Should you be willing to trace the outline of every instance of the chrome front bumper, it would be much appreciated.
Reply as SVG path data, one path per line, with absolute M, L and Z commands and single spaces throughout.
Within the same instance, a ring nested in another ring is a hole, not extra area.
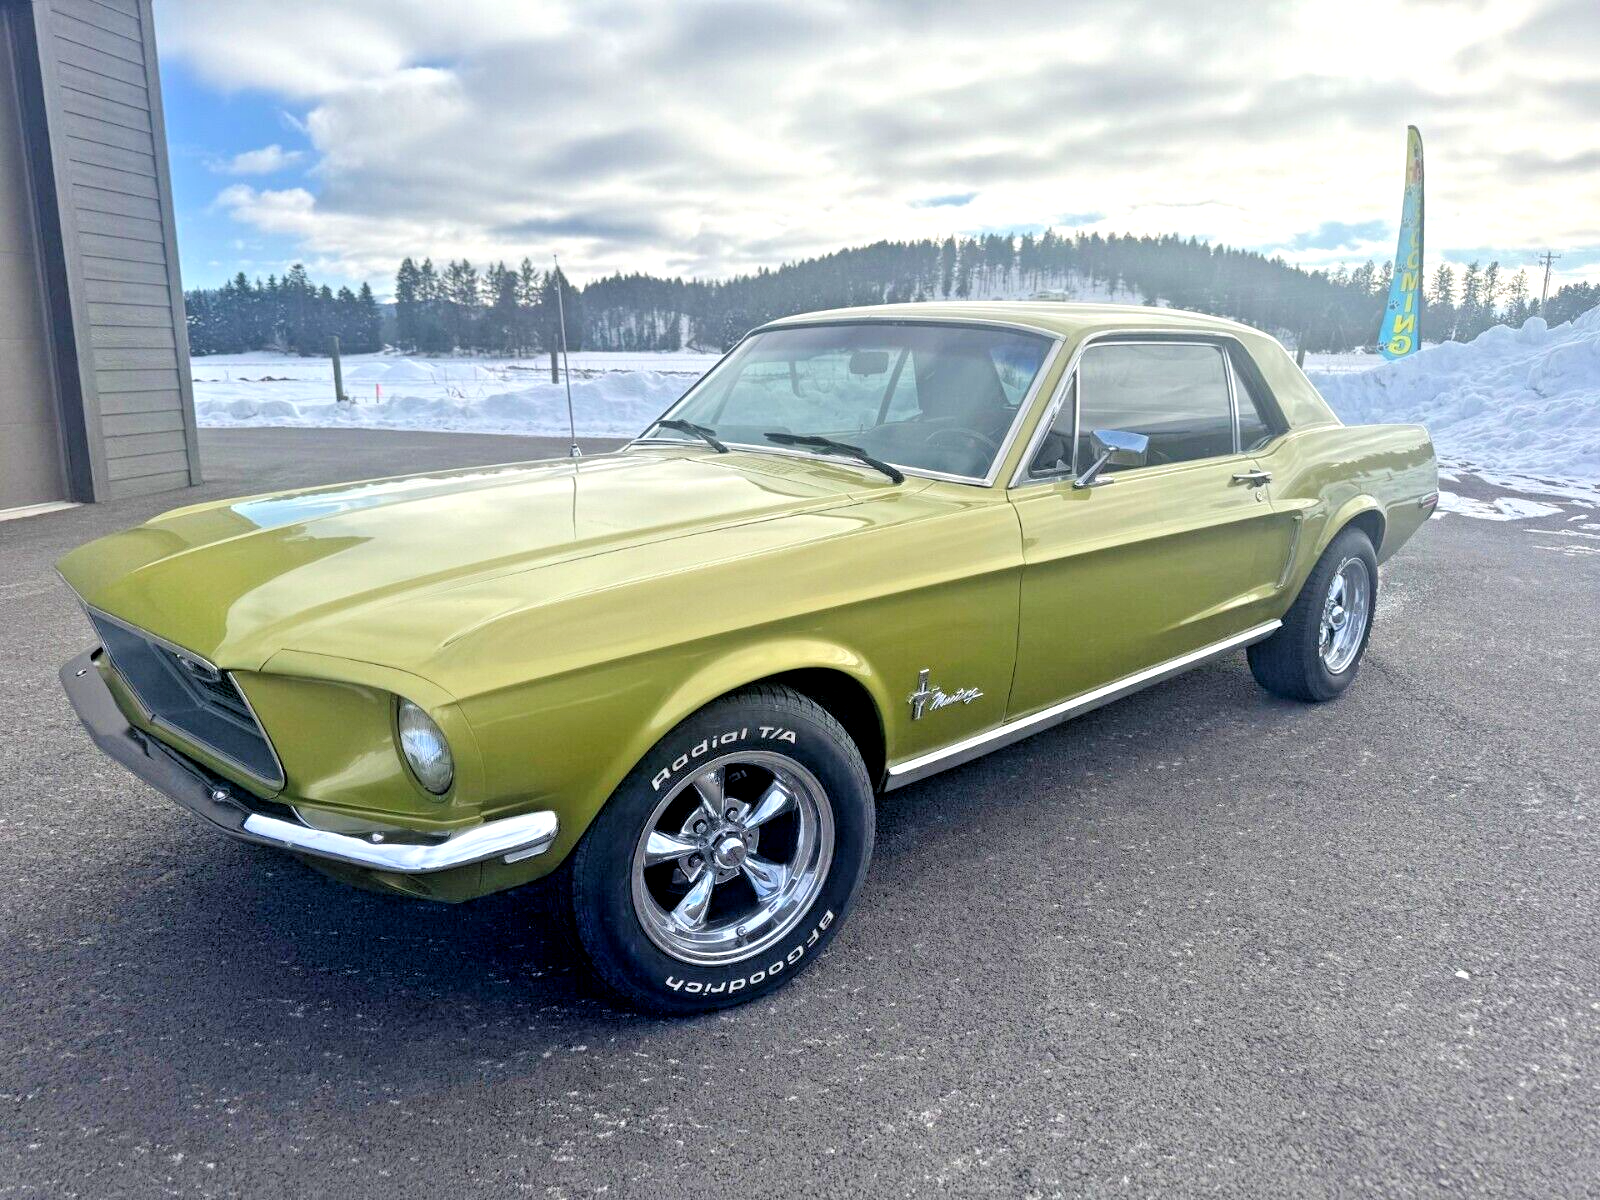
M 59 672 L 64 689 L 83 724 L 100 749 L 152 786 L 229 836 L 319 858 L 400 874 L 424 874 L 496 859 L 515 863 L 542 854 L 555 841 L 559 826 L 555 812 L 542 811 L 489 821 L 443 838 L 399 842 L 395 831 L 378 832 L 362 837 L 324 831 L 260 809 L 267 806 L 130 725 L 100 675 L 96 649 L 72 659 Z

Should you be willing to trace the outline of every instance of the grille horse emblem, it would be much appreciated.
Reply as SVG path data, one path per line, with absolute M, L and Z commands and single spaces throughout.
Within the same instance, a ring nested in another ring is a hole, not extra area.
M 178 654 L 174 656 L 180 667 L 187 673 L 193 677 L 204 682 L 213 684 L 221 682 L 221 673 L 206 664 L 197 661 L 185 655 Z
M 916 690 L 907 698 L 912 707 L 912 721 L 921 719 L 925 711 L 934 711 L 956 704 L 969 704 L 985 695 L 981 689 L 974 687 L 961 688 L 952 693 L 947 693 L 941 688 L 930 683 L 930 669 L 922 669 L 919 673 Z

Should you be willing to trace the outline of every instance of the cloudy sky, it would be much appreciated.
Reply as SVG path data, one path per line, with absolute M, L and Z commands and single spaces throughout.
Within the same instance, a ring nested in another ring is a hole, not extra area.
M 1071 229 L 1192 235 L 1274 253 L 1309 266 L 1392 257 L 1407 122 L 1422 128 L 1427 150 L 1428 259 L 1498 258 L 1514 270 L 1547 246 L 1562 253 L 1560 280 L 1600 279 L 1600 4 L 1595 0 L 1258 0 L 1235 4 L 1176 0 L 1011 0 L 1003 5 L 933 0 L 582 0 L 157 0 L 156 8 L 186 285 L 212 285 L 239 269 L 265 276 L 298 259 L 333 282 L 368 280 L 384 295 L 402 255 L 546 261 L 553 250 L 580 280 L 619 270 L 718 276 L 872 240 L 994 230 Z

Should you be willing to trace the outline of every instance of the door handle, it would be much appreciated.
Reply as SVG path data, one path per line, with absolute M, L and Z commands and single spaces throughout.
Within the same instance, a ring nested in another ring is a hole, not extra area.
M 1232 482 L 1236 484 L 1247 484 L 1253 487 L 1259 487 L 1270 482 L 1272 478 L 1272 473 L 1260 470 L 1255 469 L 1243 472 L 1232 474 Z

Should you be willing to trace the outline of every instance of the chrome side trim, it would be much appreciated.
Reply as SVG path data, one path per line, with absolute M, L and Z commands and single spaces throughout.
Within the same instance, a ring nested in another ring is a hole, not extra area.
M 481 862 L 501 856 L 509 864 L 542 854 L 555 841 L 560 826 L 555 812 L 541 811 L 487 822 L 433 843 L 383 842 L 379 833 L 362 838 L 320 830 L 260 813 L 250 813 L 241 829 L 255 838 L 292 851 L 369 868 L 405 874 L 423 874 Z
M 1265 639 L 1280 627 L 1281 621 L 1274 619 L 1222 640 L 1148 668 L 1035 713 L 1017 719 L 990 730 L 888 768 L 884 791 L 890 791 L 972 760 L 1154 684 L 1176 676 L 1204 662 Z
M 1041 390 L 1067 340 L 1063 336 L 1032 325 L 999 321 L 952 318 L 862 317 L 787 324 L 776 322 L 752 330 L 702 376 L 661 415 L 669 418 L 685 403 L 698 387 L 750 337 L 763 332 L 800 328 L 871 323 L 881 324 L 983 326 L 1023 332 L 1050 341 L 1050 348 L 1040 365 L 1027 392 L 1018 403 L 1017 412 L 992 461 L 989 471 L 982 478 L 913 468 L 901 463 L 892 464 L 907 474 L 976 486 L 990 487 L 994 485 Z M 845 463 L 850 461 L 840 457 L 780 449 L 770 444 L 756 445 L 727 441 L 728 447 Z M 648 437 L 642 434 L 622 447 L 646 444 L 690 445 L 687 439 Z
M 1296 559 L 1304 523 L 1303 513 L 1295 513 L 1290 542 L 1283 567 L 1275 586 L 1275 590 L 1282 591 L 1288 582 Z
M 1238 454 L 1242 452 L 1240 411 L 1238 393 L 1238 386 L 1232 356 L 1224 347 L 1222 353 L 1227 382 L 1232 423 L 1234 453 Z

